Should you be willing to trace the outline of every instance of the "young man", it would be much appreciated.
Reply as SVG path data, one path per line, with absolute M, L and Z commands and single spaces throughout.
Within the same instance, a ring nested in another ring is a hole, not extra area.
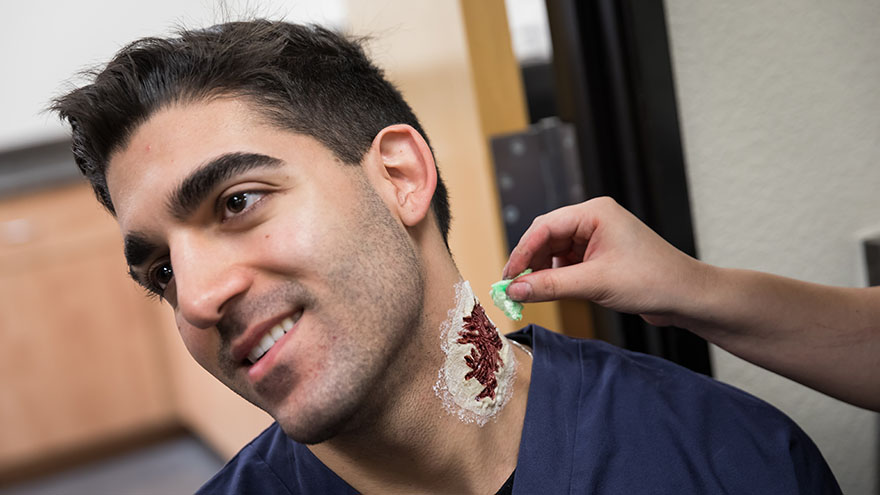
M 839 493 L 836 482 L 812 442 L 782 414 L 752 397 L 658 359 L 625 352 L 597 342 L 574 341 L 533 326 L 507 337 L 499 335 L 455 266 L 445 242 L 450 222 L 446 195 L 423 131 L 406 103 L 355 43 L 319 28 L 255 20 L 184 32 L 174 39 L 143 39 L 123 49 L 91 83 L 56 101 L 55 108 L 72 126 L 75 159 L 121 227 L 133 279 L 172 305 L 183 341 L 194 358 L 217 378 L 277 420 L 203 488 L 203 493 L 496 493 L 768 493 Z

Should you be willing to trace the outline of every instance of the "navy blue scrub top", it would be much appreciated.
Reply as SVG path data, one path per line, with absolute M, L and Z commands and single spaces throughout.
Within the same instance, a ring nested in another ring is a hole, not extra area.
M 554 494 L 573 493 L 596 494 L 839 494 L 841 490 L 818 449 L 804 432 L 781 412 L 744 392 L 655 357 L 623 350 L 599 341 L 572 339 L 532 325 L 507 336 L 533 349 L 534 356 L 528 402 L 513 488 L 513 494 Z M 276 422 L 243 449 L 197 493 L 214 494 L 341 494 L 358 493 L 303 446 L 286 437 Z

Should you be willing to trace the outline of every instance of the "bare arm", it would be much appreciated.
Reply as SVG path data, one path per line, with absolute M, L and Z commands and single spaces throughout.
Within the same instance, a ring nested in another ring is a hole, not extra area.
M 880 288 L 844 288 L 819 285 L 759 272 L 719 268 L 695 260 L 674 248 L 609 198 L 600 198 L 580 204 L 562 208 L 536 219 L 512 253 L 504 274 L 505 278 L 528 267 L 539 271 L 516 280 L 507 291 L 512 298 L 525 301 L 539 301 L 563 298 L 587 299 L 615 310 L 639 314 L 649 322 L 658 326 L 673 325 L 687 328 L 732 353 L 758 365 L 857 406 L 880 411 Z

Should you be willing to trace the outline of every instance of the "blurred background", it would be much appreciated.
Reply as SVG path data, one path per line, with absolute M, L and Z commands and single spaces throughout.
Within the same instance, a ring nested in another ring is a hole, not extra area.
M 105 61 L 135 37 L 170 34 L 177 25 L 196 27 L 253 15 L 326 25 L 372 38 L 367 49 L 414 107 L 433 143 L 441 171 L 450 186 L 454 221 L 450 243 L 460 270 L 478 288 L 498 279 L 509 247 L 537 213 L 598 195 L 610 194 L 678 247 L 712 264 L 761 270 L 825 284 L 860 287 L 868 283 L 861 243 L 880 234 L 880 14 L 880 4 L 869 0 L 800 0 L 717 2 L 610 0 L 385 0 L 235 1 L 190 0 L 53 2 L 37 0 L 0 5 L 0 189 L 0 493 L 192 493 L 271 420 L 200 370 L 181 345 L 169 308 L 149 299 L 127 278 L 116 222 L 99 207 L 70 158 L 67 130 L 43 111 L 51 98 L 82 82 L 75 73 Z M 846 494 L 880 494 L 880 426 L 878 415 L 829 398 L 739 360 L 681 330 L 656 331 L 639 320 L 573 301 L 529 306 L 524 319 L 577 336 L 601 338 L 631 349 L 660 355 L 757 395 L 791 416 L 818 444 Z M 490 315 L 505 332 L 516 328 L 491 307 Z

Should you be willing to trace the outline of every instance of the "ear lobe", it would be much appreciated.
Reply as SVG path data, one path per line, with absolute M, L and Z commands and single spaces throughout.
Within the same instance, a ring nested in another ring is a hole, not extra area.
M 372 146 L 380 158 L 382 177 L 387 182 L 389 194 L 393 192 L 393 203 L 399 216 L 405 225 L 414 226 L 422 221 L 427 215 L 437 182 L 437 175 L 434 159 L 429 147 L 420 133 L 407 124 L 396 124 L 385 128 L 377 134 Z M 390 202 L 392 198 L 385 198 Z

